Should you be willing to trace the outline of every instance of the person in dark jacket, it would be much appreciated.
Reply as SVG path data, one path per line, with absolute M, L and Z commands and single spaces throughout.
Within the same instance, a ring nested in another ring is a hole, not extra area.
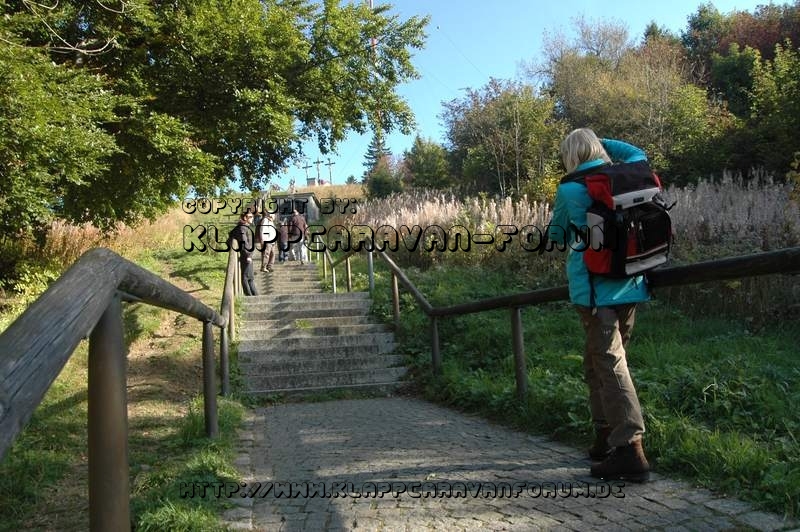
M 302 266 L 307 260 L 307 251 L 305 239 L 307 231 L 307 223 L 304 215 L 299 213 L 297 210 L 293 210 L 292 216 L 289 223 L 289 242 L 291 243 L 292 253 L 294 260 L 299 260 Z
M 230 232 L 231 242 L 234 247 L 233 249 L 239 253 L 239 257 L 242 280 L 242 286 L 245 296 L 253 296 L 258 295 L 255 285 L 254 280 L 252 253 L 254 249 L 253 232 L 251 226 L 254 216 L 250 209 L 241 214 L 240 218 L 237 224 Z
M 288 226 L 285 217 L 280 222 L 278 229 L 278 250 L 279 248 L 278 262 L 284 262 L 288 260 L 289 240 Z

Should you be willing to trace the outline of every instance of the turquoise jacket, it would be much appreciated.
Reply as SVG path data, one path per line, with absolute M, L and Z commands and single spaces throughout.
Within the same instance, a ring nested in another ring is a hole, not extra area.
M 565 268 L 568 280 L 570 299 L 574 304 L 588 307 L 592 307 L 590 277 L 582 257 L 582 246 L 578 243 L 574 226 L 583 228 L 587 225 L 586 212 L 592 202 L 585 185 L 573 181 L 558 185 L 553 214 L 547 233 L 549 240 L 559 249 L 569 249 Z M 591 281 L 594 285 L 594 306 L 607 306 L 640 302 L 649 300 L 649 292 L 643 276 L 638 276 L 622 279 L 617 279 L 593 276 Z M 631 162 L 646 160 L 646 155 L 641 149 L 619 140 L 601 139 L 602 144 L 613 162 Z M 574 171 L 579 171 L 605 164 L 602 158 L 582 163 Z

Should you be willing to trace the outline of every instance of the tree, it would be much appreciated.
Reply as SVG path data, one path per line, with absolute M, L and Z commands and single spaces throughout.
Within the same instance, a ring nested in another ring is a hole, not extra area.
M 369 198 L 383 198 L 402 191 L 403 187 L 400 178 L 392 167 L 391 161 L 388 156 L 383 156 L 367 175 L 366 179 L 367 193 Z
M 652 29 L 649 36 L 639 47 L 630 47 L 616 60 L 602 59 L 593 53 L 588 53 L 578 39 L 569 47 L 562 46 L 561 58 L 544 69 L 550 74 L 547 82 L 561 116 L 574 127 L 592 127 L 602 136 L 628 140 L 642 147 L 658 169 L 673 178 L 686 178 L 688 172 L 700 169 L 706 171 L 710 162 L 720 162 L 720 156 L 712 143 L 730 131 L 732 123 L 726 110 L 707 97 L 703 89 L 693 84 L 691 70 L 682 46 L 673 39 L 659 37 Z M 722 171 L 721 166 L 712 171 Z
M 97 78 L 105 98 L 116 98 L 112 115 L 85 116 L 86 131 L 97 130 L 107 133 L 116 146 L 104 154 L 103 164 L 63 187 L 56 187 L 47 200 L 69 218 L 108 227 L 118 220 L 134 221 L 141 216 L 152 216 L 192 188 L 204 194 L 240 175 L 244 188 L 259 188 L 297 156 L 302 142 L 314 138 L 326 154 L 352 130 L 363 134 L 371 124 L 368 118 L 380 110 L 380 130 L 410 132 L 414 120 L 407 104 L 396 92 L 397 85 L 417 75 L 410 62 L 412 51 L 424 46 L 426 18 L 412 17 L 405 21 L 388 13 L 389 5 L 371 9 L 363 3 L 313 2 L 306 0 L 191 0 L 176 3 L 129 0 L 118 9 L 79 0 L 64 0 L 47 9 L 34 2 L 0 2 L 0 33 L 5 41 L 48 51 L 49 59 L 65 70 Z M 18 183 L 39 182 L 22 167 Z M 3 193 L 31 196 L 35 192 L 16 188 Z M 52 163 L 44 172 L 58 176 L 60 167 Z M 90 105 L 89 99 L 75 102 L 75 106 Z
M 554 105 L 552 98 L 537 95 L 532 86 L 513 82 L 490 79 L 489 83 L 479 90 L 468 89 L 465 97 L 446 103 L 441 117 L 445 124 L 449 146 L 458 169 L 465 181 L 465 187 L 474 191 L 496 192 L 502 195 L 520 194 L 525 183 L 529 180 L 543 179 L 553 167 L 555 148 L 562 132 L 558 121 L 553 119 Z
M 75 71 L 53 64 L 43 52 L 18 45 L 5 45 L 0 48 L 0 176 L 0 235 L 17 239 L 20 232 L 32 233 L 55 213 L 64 211 L 63 194 L 68 187 L 84 186 L 94 176 L 107 170 L 113 155 L 119 152 L 113 137 L 99 125 L 117 120 L 114 110 L 121 101 L 107 92 L 101 79 L 84 71 Z
M 791 165 L 795 159 L 795 153 L 800 151 L 800 124 L 797 119 L 800 114 L 800 51 L 787 40 L 783 45 L 776 45 L 773 61 L 760 61 L 755 64 L 753 76 L 753 113 L 751 119 L 752 128 L 756 131 L 756 147 L 760 160 L 768 169 L 783 175 L 790 170 Z
M 407 175 L 405 181 L 416 187 L 439 189 L 445 189 L 452 185 L 453 181 L 450 175 L 447 159 L 447 153 L 444 147 L 431 140 L 424 140 L 417 134 L 411 149 L 404 154 L 404 164 Z
M 369 174 L 378 164 L 381 161 L 391 154 L 390 150 L 385 146 L 384 138 L 380 130 L 375 130 L 372 140 L 367 148 L 363 165 L 366 169 L 365 174 Z
M 736 43 L 732 43 L 726 55 L 712 54 L 711 78 L 716 91 L 727 103 L 728 107 L 736 116 L 743 117 L 748 116 L 751 108 L 750 96 L 752 92 L 753 72 L 756 64 L 760 59 L 760 54 L 756 49 L 746 46 L 742 48 Z
M 687 30 L 682 32 L 681 40 L 687 52 L 689 60 L 693 63 L 695 79 L 702 83 L 707 83 L 710 69 L 712 53 L 719 51 L 717 47 L 727 30 L 726 26 L 727 22 L 725 17 L 709 2 L 698 7 L 698 11 L 689 17 Z
M 659 26 L 655 21 L 651 21 L 646 27 L 643 35 L 645 44 L 646 43 L 653 40 L 666 41 L 672 44 L 676 45 L 680 43 L 680 38 L 671 32 L 669 29 Z

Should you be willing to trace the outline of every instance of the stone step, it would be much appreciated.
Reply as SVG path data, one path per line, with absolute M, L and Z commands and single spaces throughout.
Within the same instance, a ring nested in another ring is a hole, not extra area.
M 387 332 L 385 333 L 374 333 L 367 335 L 312 336 L 310 335 L 278 339 L 273 342 L 280 342 L 280 347 L 284 349 L 295 349 L 309 346 L 320 349 L 346 347 L 354 347 L 366 345 L 383 345 L 394 344 L 394 333 Z M 272 340 L 255 339 L 242 339 L 239 343 L 239 352 L 271 349 L 267 344 Z
M 241 327 L 243 330 L 247 328 L 258 329 L 274 329 L 292 327 L 300 328 L 307 327 L 322 327 L 346 325 L 364 325 L 374 323 L 374 318 L 368 315 L 355 315 L 357 316 L 323 317 L 309 318 L 298 320 L 288 320 L 282 317 L 270 320 L 242 320 Z
M 401 366 L 403 357 L 399 355 L 390 355 L 367 355 L 285 360 L 277 360 L 267 359 L 239 364 L 242 376 L 252 377 L 286 375 L 294 375 L 304 373 L 341 372 L 378 369 Z
M 339 385 L 334 387 L 326 386 L 294 388 L 269 390 L 249 391 L 245 392 L 248 396 L 253 398 L 266 397 L 277 394 L 284 395 L 304 395 L 318 393 L 325 393 L 333 391 L 353 391 L 371 393 L 390 394 L 397 390 L 402 384 L 402 381 L 392 381 L 383 383 L 375 383 L 344 385 Z
M 324 372 L 293 375 L 251 376 L 243 375 L 243 380 L 251 394 L 277 393 L 287 391 L 295 391 L 311 389 L 330 389 L 344 386 L 361 385 L 377 385 L 398 384 L 408 371 L 403 366 L 395 368 L 387 368 L 338 372 Z
M 294 304 L 305 304 L 323 302 L 337 305 L 354 302 L 371 302 L 368 292 L 355 292 L 336 294 L 328 293 L 296 294 L 292 293 L 282 294 L 268 294 L 246 297 L 242 301 L 242 306 L 246 311 L 253 310 L 253 307 L 261 307 L 264 305 L 280 305 L 289 303 Z
M 276 287 L 281 286 L 288 288 L 309 287 L 320 287 L 322 283 L 317 279 L 313 280 L 299 279 L 275 279 L 271 277 L 265 277 L 263 276 L 255 280 L 264 286 Z
M 248 349 L 244 350 L 240 348 L 238 355 L 240 363 L 255 363 L 262 360 L 289 361 L 304 359 L 314 359 L 333 358 L 351 356 L 355 357 L 387 354 L 393 352 L 396 346 L 394 342 L 378 344 L 369 344 L 334 347 L 317 347 L 312 344 L 308 346 L 290 348 L 283 346 L 281 342 L 273 343 L 265 346 L 263 342 L 258 342 L 250 345 Z
M 387 325 L 374 322 L 370 314 L 371 300 L 368 292 L 358 292 L 334 294 L 323 291 L 318 265 L 290 262 L 274 265 L 272 272 L 255 272 L 257 286 L 261 295 L 242 299 L 243 316 L 239 324 L 238 362 L 246 394 L 253 395 L 345 389 L 370 389 L 389 391 L 397 388 L 407 369 L 402 366 L 402 356 L 393 354 L 396 346 L 393 333 Z
M 248 321 L 273 320 L 283 319 L 290 320 L 333 317 L 368 316 L 371 303 L 367 301 L 363 303 L 343 305 L 339 306 L 333 305 L 323 305 L 305 306 L 301 305 L 287 304 L 272 306 L 266 309 L 262 309 L 247 311 L 243 314 L 243 320 Z
M 326 337 L 356 335 L 390 332 L 389 326 L 382 324 L 364 324 L 360 325 L 336 325 L 317 327 L 298 327 L 294 325 L 290 325 L 286 327 L 270 328 L 255 328 L 249 327 L 240 331 L 240 341 L 249 340 L 273 340 L 277 341 L 292 338 L 312 338 L 314 342 L 317 337 Z
M 256 283 L 256 289 L 260 291 L 258 292 L 260 295 L 273 297 L 278 296 L 313 295 L 318 294 L 323 294 L 326 292 L 319 286 L 300 287 L 286 286 L 277 286 L 273 287 L 266 285 Z
M 267 273 L 263 273 L 260 275 L 256 275 L 256 282 L 264 285 L 277 286 L 321 286 L 319 278 L 313 279 L 306 279 L 295 277 L 283 276 Z
M 307 274 L 281 273 L 273 271 L 272 273 L 266 272 L 258 272 L 257 278 L 269 282 L 276 282 L 285 283 L 289 282 L 294 283 L 313 283 L 320 284 L 320 276 L 316 272 Z

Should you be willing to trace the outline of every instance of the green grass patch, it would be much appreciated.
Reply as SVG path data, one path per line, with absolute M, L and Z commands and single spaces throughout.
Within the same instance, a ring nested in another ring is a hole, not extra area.
M 629 348 L 629 365 L 640 396 L 647 424 L 645 444 L 648 455 L 658 472 L 679 477 L 750 501 L 763 509 L 796 516 L 800 507 L 800 413 L 800 370 L 796 358 L 800 323 L 786 322 L 753 328 L 751 321 L 688 314 L 657 299 L 638 308 L 637 321 Z M 522 309 L 529 387 L 528 396 L 521 403 L 516 397 L 510 315 L 507 309 L 439 320 L 440 349 L 443 362 L 442 375 L 436 379 L 430 372 L 430 340 L 427 334 L 429 320 L 401 287 L 401 327 L 397 336 L 416 382 L 428 398 L 468 411 L 476 412 L 520 429 L 546 434 L 581 447 L 588 444 L 592 438 L 587 389 L 582 379 L 583 334 L 576 311 L 566 301 Z M 405 272 L 434 306 L 448 305 L 526 290 L 512 273 L 484 268 L 445 266 L 422 271 L 411 268 Z M 392 320 L 390 275 L 382 263 L 377 273 L 373 311 L 387 321 Z M 354 261 L 354 271 L 362 271 L 358 261 Z
M 225 505 L 224 500 L 215 498 L 209 490 L 206 497 L 181 498 L 181 485 L 206 482 L 234 482 L 239 480 L 239 475 L 233 464 L 233 447 L 236 442 L 236 428 L 240 425 L 244 409 L 238 402 L 220 398 L 218 405 L 220 438 L 216 440 L 206 439 L 202 397 L 197 397 L 191 402 L 188 413 L 170 437 L 160 438 L 158 446 L 137 453 L 138 473 L 134 478 L 132 489 L 132 512 L 135 516 L 138 530 L 156 531 L 167 530 L 193 530 L 208 531 L 221 529 L 215 514 Z

